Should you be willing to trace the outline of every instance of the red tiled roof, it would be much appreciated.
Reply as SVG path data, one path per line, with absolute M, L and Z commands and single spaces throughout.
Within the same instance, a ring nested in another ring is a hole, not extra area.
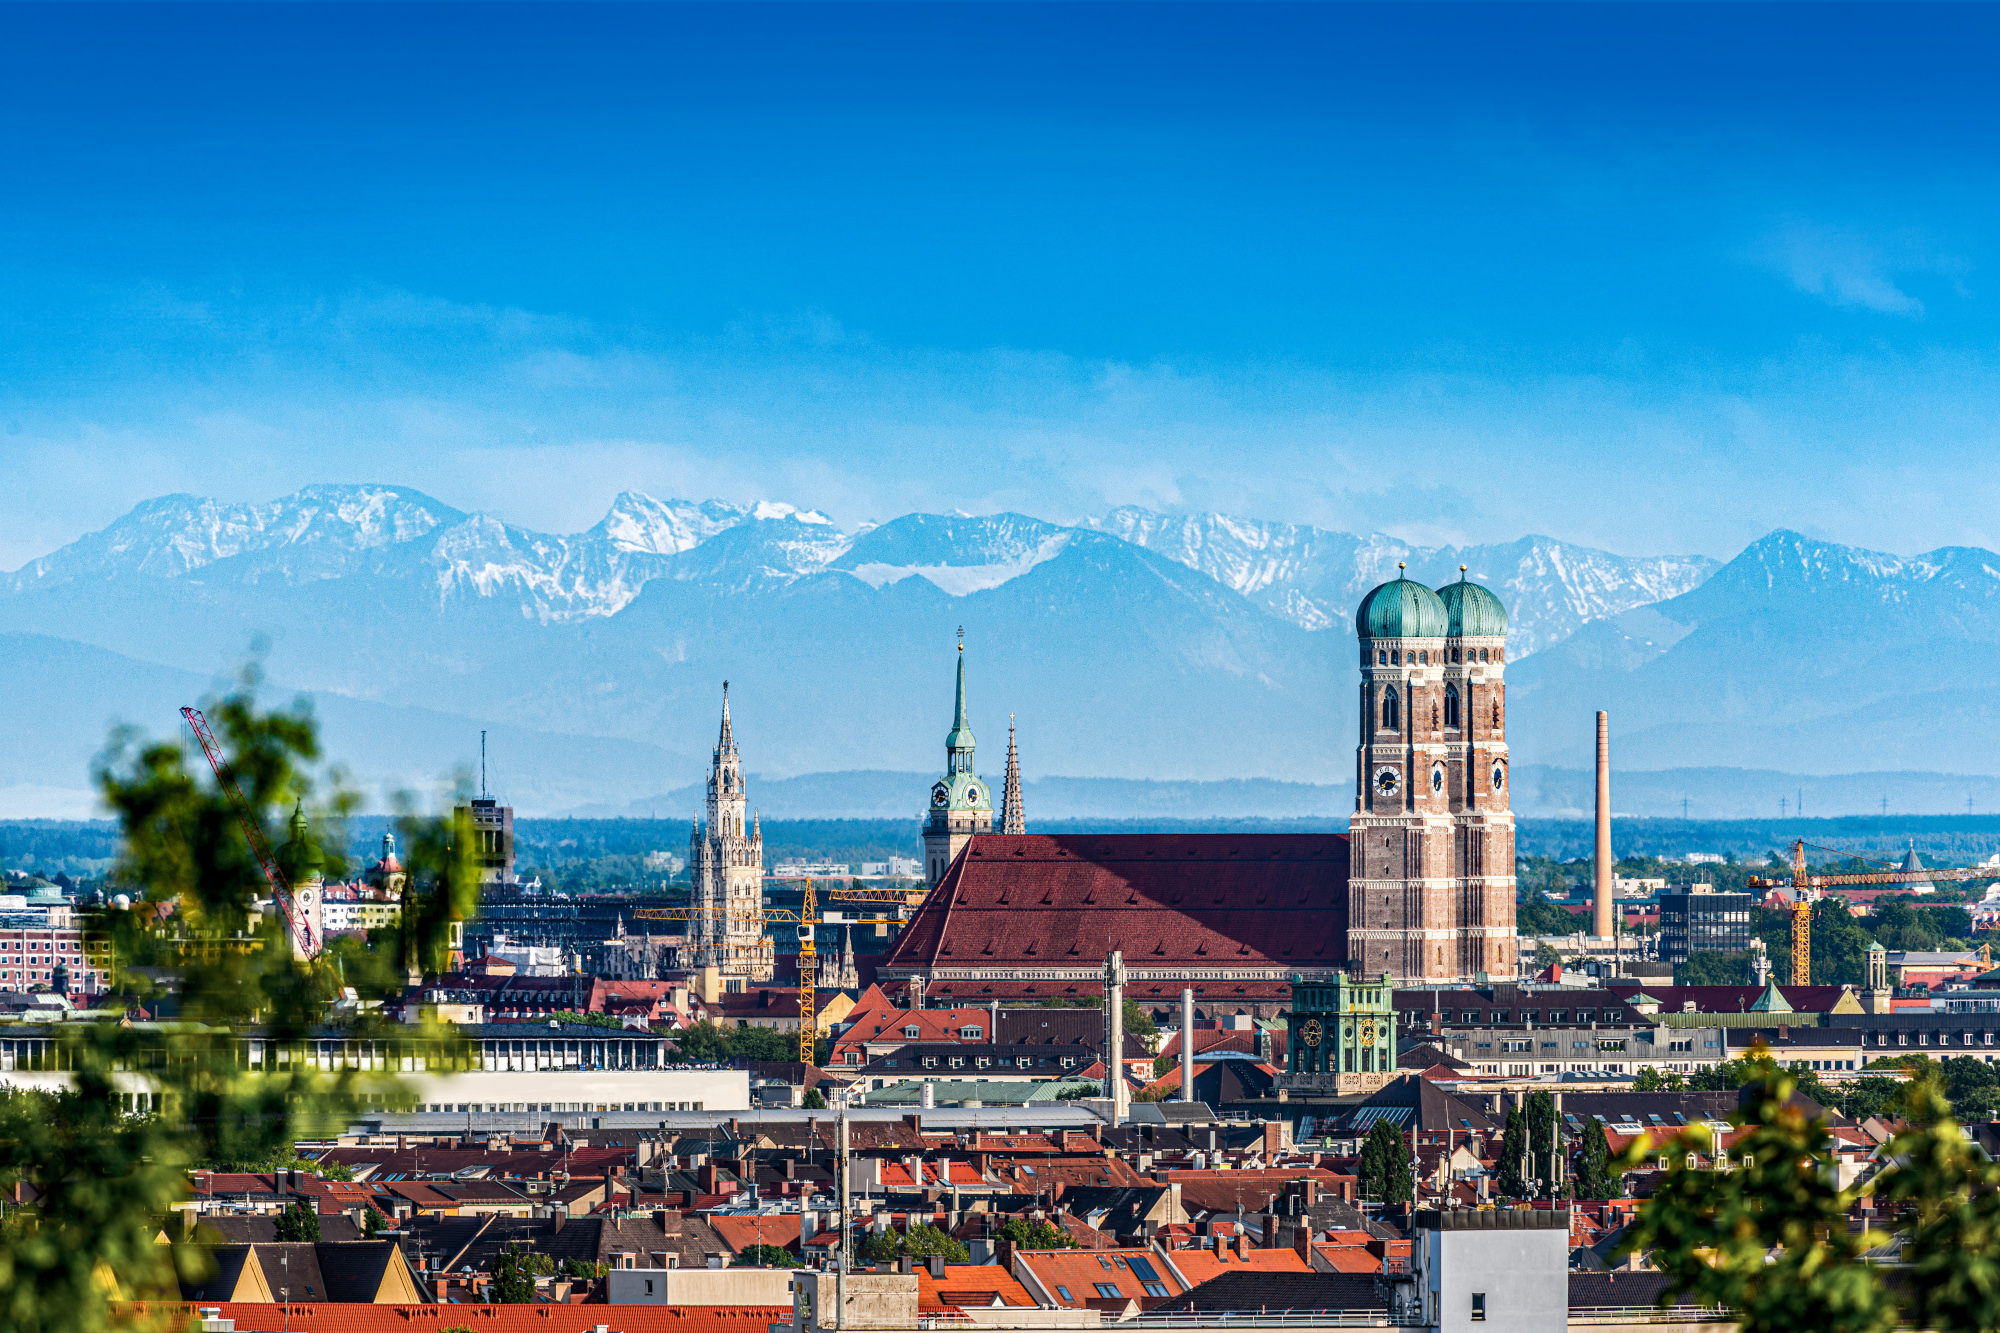
M 1334 965 L 1345 961 L 1349 839 L 1333 834 L 978 835 L 973 837 L 898 940 L 883 969 L 929 971 L 932 967 L 1081 965 L 1121 949 L 1129 966 L 1262 967 Z
M 766 1216 L 730 1216 L 710 1215 L 708 1224 L 735 1254 L 752 1245 L 765 1245 L 797 1250 L 800 1240 L 801 1214 L 778 1214 Z
M 1123 1248 L 1106 1250 L 1015 1251 L 1016 1269 L 1026 1268 L 1048 1296 L 1062 1306 L 1085 1309 L 1093 1299 L 1128 1299 L 1144 1303 L 1159 1299 L 1144 1290 L 1144 1279 L 1130 1270 L 1130 1261 L 1136 1257 L 1150 1264 L 1170 1296 L 1183 1294 L 1194 1283 L 1176 1280 L 1174 1270 L 1160 1264 L 1158 1253 L 1150 1249 Z M 1117 1298 L 1097 1289 L 1100 1285 L 1117 1290 Z M 1068 1290 L 1067 1299 L 1059 1287 Z
M 1307 1272 L 1312 1266 L 1289 1245 L 1276 1248 L 1250 1248 L 1247 1253 L 1235 1253 L 1227 1247 L 1217 1250 L 1196 1248 L 1169 1252 L 1168 1259 L 1193 1287 L 1226 1273 L 1246 1270 L 1266 1272 Z M 1369 1256 L 1373 1261 L 1373 1268 L 1353 1271 L 1380 1271 L 1380 1259 Z
M 918 1268 L 916 1274 L 919 1285 L 919 1310 L 925 1314 L 964 1308 L 991 1308 L 996 1300 L 1009 1307 L 1033 1307 L 1036 1301 L 1005 1267 L 996 1264 L 946 1265 L 945 1275 L 941 1280 L 932 1278 L 927 1268 Z

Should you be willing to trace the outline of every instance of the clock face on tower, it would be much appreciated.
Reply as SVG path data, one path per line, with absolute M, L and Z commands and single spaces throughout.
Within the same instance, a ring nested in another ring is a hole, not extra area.
M 934 806 L 943 807 L 947 802 L 949 793 L 947 785 L 941 782 L 932 788 L 931 799 Z
M 1384 795 L 1392 795 L 1399 789 L 1399 780 L 1397 772 L 1391 768 L 1385 768 L 1376 773 L 1375 784 L 1377 791 Z
M 1431 776 L 1431 784 L 1433 792 L 1442 793 L 1445 783 L 1445 773 L 1443 767 L 1434 767 Z
M 979 793 L 977 787 L 967 788 L 967 801 L 976 803 L 979 798 Z
M 1301 1039 L 1307 1047 L 1318 1047 L 1323 1039 L 1323 1029 L 1319 1019 L 1310 1017 L 1304 1024 L 1301 1031 Z
M 1491 781 L 1493 790 L 1498 791 L 1503 788 L 1505 778 L 1503 765 L 1495 763 L 1492 770 Z

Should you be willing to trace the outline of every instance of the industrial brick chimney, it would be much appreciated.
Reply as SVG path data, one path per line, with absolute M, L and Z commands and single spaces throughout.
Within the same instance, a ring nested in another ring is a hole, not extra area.
M 1611 846 L 1611 819 L 1607 712 L 1599 711 L 1596 716 L 1596 778 L 1593 934 L 1601 938 L 1610 938 L 1614 934 L 1613 911 L 1613 862 Z

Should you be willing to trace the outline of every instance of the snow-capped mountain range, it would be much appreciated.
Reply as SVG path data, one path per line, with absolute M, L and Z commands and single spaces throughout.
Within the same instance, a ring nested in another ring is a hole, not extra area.
M 1303 627 L 1351 629 L 1352 610 L 1369 589 L 1395 576 L 1406 563 L 1408 576 L 1435 585 L 1457 579 L 1463 564 L 1470 578 L 1499 590 L 1511 613 L 1510 637 L 1523 657 L 1564 638 L 1586 622 L 1673 597 L 1700 585 L 1720 563 L 1705 556 L 1623 557 L 1534 535 L 1503 545 L 1417 548 L 1379 534 L 1358 536 L 1314 527 L 1243 519 L 1210 513 L 1168 515 L 1122 506 L 1090 525 L 1164 554 L 1206 574 Z
M 6 589 L 20 594 L 73 581 L 134 575 L 296 583 L 360 575 L 418 579 L 442 604 L 458 597 L 517 603 L 530 618 L 557 623 L 615 615 L 652 579 L 675 574 L 670 560 L 743 523 L 791 520 L 792 532 L 764 547 L 771 559 L 754 572 L 782 580 L 837 568 L 875 587 L 918 576 L 954 597 L 997 586 L 1060 554 L 1077 531 L 1011 513 L 958 522 L 948 542 L 924 528 L 941 516 L 913 515 L 899 522 L 896 560 L 844 561 L 859 534 L 842 534 L 825 515 L 781 502 L 662 501 L 635 491 L 621 492 L 601 522 L 581 534 L 553 536 L 455 509 L 420 493 L 396 487 L 320 485 L 265 503 L 232 503 L 179 494 L 144 502 L 118 521 L 8 575 Z M 1175 559 L 1306 630 L 1346 629 L 1358 598 L 1407 562 L 1411 577 L 1442 584 L 1467 563 L 1472 578 L 1504 590 L 1523 655 L 1558 641 L 1583 623 L 1671 597 L 1698 585 L 1718 564 L 1704 556 L 1624 557 L 1535 536 L 1501 546 L 1423 548 L 1394 540 L 1211 513 L 1168 515 L 1125 506 L 1082 526 Z
M 1723 566 L 1703 556 L 1622 556 L 1534 536 L 1503 544 L 1444 549 L 1231 516 L 1122 509 L 1075 526 L 1018 515 L 910 515 L 853 532 L 793 504 L 665 501 L 628 491 L 585 533 L 542 534 L 396 486 L 321 485 L 261 505 L 164 496 L 0 580 L 0 681 L 23 706 L 0 718 L 0 815 L 10 789 L 78 789 L 113 717 L 170 728 L 173 709 L 257 649 L 273 682 L 316 693 L 337 754 L 370 786 L 425 785 L 474 754 L 481 728 L 505 740 L 494 756 L 524 810 L 625 802 L 694 782 L 711 741 L 721 680 L 730 679 L 747 766 L 758 772 L 925 771 L 941 758 L 958 627 L 964 625 L 975 717 L 995 766 L 1002 714 L 1015 716 L 1031 774 L 1191 780 L 1262 777 L 1335 789 L 1352 768 L 1354 652 L 1342 646 L 1358 598 L 1401 565 L 1433 586 L 1466 574 L 1497 589 L 1511 612 L 1516 762 L 1577 761 L 1592 708 L 1612 706 L 1621 762 L 1660 769 L 1695 763 L 1831 772 L 1901 768 L 1985 773 L 1994 690 L 1962 677 L 1914 684 L 1871 659 L 1908 640 L 1976 644 L 1970 676 L 1983 678 L 2000 625 L 2000 556 L 1968 550 L 1893 558 L 1776 532 Z

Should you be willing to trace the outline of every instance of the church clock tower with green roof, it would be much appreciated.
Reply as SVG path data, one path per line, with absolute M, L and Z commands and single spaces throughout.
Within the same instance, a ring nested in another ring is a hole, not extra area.
M 931 786 L 923 835 L 926 887 L 935 889 L 947 869 L 973 835 L 993 831 L 993 808 L 990 790 L 974 771 L 975 740 L 969 722 L 966 694 L 964 650 L 961 631 L 958 653 L 955 720 L 946 738 L 947 771 Z

